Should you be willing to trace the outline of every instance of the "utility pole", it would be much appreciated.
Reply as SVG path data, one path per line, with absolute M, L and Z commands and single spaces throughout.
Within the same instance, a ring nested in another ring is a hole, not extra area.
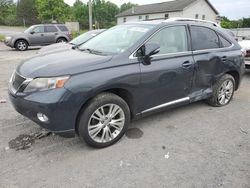
M 92 24 L 93 26 L 92 21 L 92 4 L 91 0 L 89 0 L 88 4 L 89 6 L 89 30 L 92 30 Z

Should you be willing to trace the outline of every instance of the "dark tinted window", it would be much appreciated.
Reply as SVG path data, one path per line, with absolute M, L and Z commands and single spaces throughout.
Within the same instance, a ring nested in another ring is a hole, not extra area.
M 222 47 L 230 47 L 232 45 L 231 42 L 230 42 L 223 37 L 222 36 L 218 36 L 220 37 L 220 39 Z
M 68 29 L 67 27 L 63 25 L 58 25 L 60 26 L 56 26 L 62 31 L 65 32 L 66 31 L 67 33 Z
M 185 26 L 177 26 L 173 27 L 170 27 L 163 29 L 154 35 L 148 42 L 152 43 L 156 43 L 160 45 L 160 52 L 157 54 L 161 54 L 174 53 L 188 51 L 188 47 L 186 30 Z
M 215 31 L 214 31 L 211 29 L 205 27 L 195 26 L 191 26 L 191 30 L 192 42 L 193 50 L 199 50 L 210 49 L 219 48 L 220 46 L 219 38 Z
M 46 26 L 47 33 L 48 32 L 57 32 L 57 28 L 54 26 Z

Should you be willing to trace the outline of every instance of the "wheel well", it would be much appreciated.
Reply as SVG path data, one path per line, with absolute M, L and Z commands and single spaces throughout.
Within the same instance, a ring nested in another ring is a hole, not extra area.
M 236 71 L 230 71 L 225 74 L 228 74 L 234 77 L 236 86 L 235 89 L 236 91 L 239 87 L 240 77 L 238 72 Z
M 56 41 L 58 41 L 60 39 L 64 39 L 68 42 L 67 38 L 62 36 L 60 37 L 58 37 Z
M 106 92 L 112 93 L 119 96 L 120 97 L 128 104 L 130 111 L 131 119 L 133 119 L 135 113 L 134 112 L 134 104 L 133 97 L 131 93 L 125 89 L 118 88 L 114 88 L 112 89 L 104 90 L 98 93 L 92 97 L 87 100 L 82 106 L 78 113 L 76 118 L 75 129 L 75 130 L 78 135 L 77 125 L 79 121 L 79 117 L 80 113 L 84 110 L 84 108 L 89 102 L 91 100 L 96 96 L 101 93 Z
M 16 43 L 21 40 L 22 40 L 26 41 L 29 46 L 29 42 L 25 39 L 21 38 L 19 39 L 17 39 L 14 44 L 14 47 L 16 47 Z

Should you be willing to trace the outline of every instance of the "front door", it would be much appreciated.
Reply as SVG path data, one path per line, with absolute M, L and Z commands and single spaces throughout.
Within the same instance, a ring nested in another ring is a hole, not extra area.
M 31 31 L 32 32 L 28 34 L 28 38 L 29 38 L 31 46 L 32 45 L 41 45 L 45 43 L 44 40 L 45 42 L 45 30 L 44 26 L 37 26 Z
M 193 60 L 192 53 L 189 46 L 190 41 L 187 32 L 187 27 L 183 25 L 177 26 L 172 26 L 164 28 L 159 31 L 150 38 L 147 42 L 150 43 L 158 43 L 160 46 L 160 52 L 152 57 L 151 64 L 148 65 L 140 64 L 141 72 L 141 98 L 147 99 L 147 102 L 141 105 L 141 111 L 150 111 L 150 109 L 154 109 L 168 103 L 170 104 L 176 102 L 188 101 L 188 96 L 191 89 L 192 84 L 192 80 L 194 72 L 194 64 Z

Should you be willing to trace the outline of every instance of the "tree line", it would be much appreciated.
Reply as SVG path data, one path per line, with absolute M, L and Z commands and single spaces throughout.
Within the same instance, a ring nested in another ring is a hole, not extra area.
M 230 20 L 226 17 L 222 17 L 221 22 L 221 26 L 224 28 L 229 28 L 227 29 L 236 28 L 250 28 L 250 17 L 248 18 L 244 18 L 236 20 Z
M 82 29 L 86 29 L 89 27 L 88 22 L 88 5 L 79 0 L 76 0 L 73 6 L 69 6 L 62 0 L 18 0 L 14 2 L 13 0 L 0 0 L 0 25 L 17 26 L 22 25 L 29 26 L 34 24 L 43 23 L 50 23 L 52 22 L 63 23 L 67 21 L 75 21 L 79 22 Z M 101 0 L 92 0 L 93 16 L 93 23 L 96 28 L 108 28 L 116 25 L 116 18 L 115 16 L 119 13 L 131 8 L 137 4 L 129 3 L 124 3 L 119 7 L 115 4 L 109 1 Z M 222 27 L 227 28 L 242 28 L 250 27 L 250 17 L 237 20 L 230 20 L 226 17 L 222 17 L 221 22 Z
M 15 1 L 11 0 L 0 0 L 0 25 L 17 26 L 23 25 L 28 26 L 35 24 L 42 23 L 53 23 L 51 22 L 63 23 L 67 21 L 75 21 L 79 22 L 82 29 L 86 29 L 89 27 L 88 22 L 88 5 L 79 0 L 76 0 L 72 7 L 70 6 L 62 0 L 19 0 Z M 93 22 L 94 26 L 100 28 L 108 28 L 116 25 L 116 18 L 115 16 L 119 13 L 131 8 L 137 4 L 129 3 L 124 3 L 119 7 L 115 4 L 109 1 L 101 0 L 93 0 L 92 2 Z

